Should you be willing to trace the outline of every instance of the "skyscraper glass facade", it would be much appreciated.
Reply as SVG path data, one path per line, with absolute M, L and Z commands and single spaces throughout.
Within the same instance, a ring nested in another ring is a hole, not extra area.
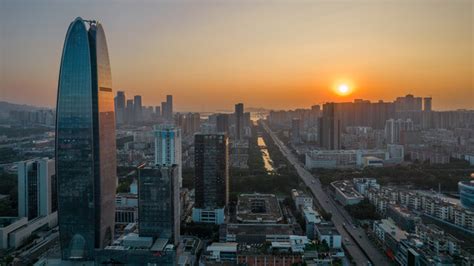
M 56 169 L 58 188 L 58 214 L 60 234 L 60 241 L 63 259 L 93 259 L 94 248 L 101 248 L 110 243 L 113 238 L 115 205 L 116 171 L 115 121 L 110 68 L 106 40 L 101 24 L 94 21 L 85 21 L 81 18 L 77 18 L 70 24 L 64 44 L 58 85 L 56 133 Z
M 179 191 L 177 171 L 176 165 L 172 166 L 162 166 L 146 167 L 142 166 L 138 168 L 139 178 L 139 199 L 138 204 L 139 214 L 139 230 L 140 236 L 146 236 L 158 238 L 164 238 L 171 239 L 172 244 L 177 244 L 179 240 L 180 216 Z
M 224 134 L 195 134 L 195 208 L 211 209 L 224 208 L 228 202 L 228 181 L 229 170 L 228 165 L 228 137 Z

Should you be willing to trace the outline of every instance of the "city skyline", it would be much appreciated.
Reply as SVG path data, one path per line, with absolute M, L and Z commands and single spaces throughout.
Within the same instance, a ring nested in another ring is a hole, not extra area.
M 297 2 L 245 0 L 192 2 L 187 0 L 148 2 L 85 0 L 67 5 L 57 0 L 24 0 L 0 3 L 2 48 L 0 58 L 9 67 L 0 75 L 0 265 L 260 265 L 474 265 L 474 121 L 472 69 L 471 25 L 472 13 L 460 8 L 472 8 L 474 3 L 461 0 L 393 0 L 352 0 Z M 29 83 L 39 88 L 48 83 L 49 72 L 56 71 L 56 109 L 13 104 L 3 100 L 13 94 L 27 102 L 47 102 L 49 91 L 38 89 L 34 93 L 26 89 L 4 90 L 5 85 Z M 62 53 L 50 54 L 44 50 L 55 49 L 58 38 L 62 38 Z M 405 84 L 418 88 L 405 92 L 393 87 Z M 56 57 L 60 62 L 59 68 L 45 66 Z M 64 25 L 61 17 L 79 11 Z M 166 86 L 170 91 L 155 90 L 156 84 Z M 444 89 L 448 86 L 464 86 L 465 90 Z M 3 17 L 5 6 L 14 16 Z M 64 35 L 55 34 L 58 22 Z M 8 23 L 12 20 L 19 24 L 18 30 Z
M 202 4 L 161 2 L 136 5 L 127 2 L 113 3 L 68 4 L 57 2 L 2 2 L 2 36 L 9 35 L 2 44 L 2 63 L 0 99 L 12 102 L 54 107 L 57 75 L 64 31 L 62 26 L 76 16 L 96 18 L 107 25 L 110 53 L 114 67 L 113 83 L 116 90 L 124 90 L 128 96 L 141 95 L 145 105 L 158 105 L 165 96 L 171 94 L 175 97 L 175 110 L 213 111 L 231 107 L 235 102 L 244 102 L 248 106 L 276 109 L 290 109 L 328 102 L 351 101 L 358 98 L 391 101 L 400 95 L 411 93 L 418 96 L 433 96 L 433 110 L 473 108 L 472 99 L 474 91 L 472 56 L 472 1 L 457 1 L 443 2 L 423 0 L 408 3 L 378 2 L 351 3 L 345 2 L 330 3 L 325 1 L 289 3 L 276 1 L 269 5 L 252 2 L 237 2 L 214 4 L 207 2 Z M 335 87 L 345 83 L 351 87 L 352 93 L 342 96 L 334 92 Z M 20 73 L 29 73 L 28 80 Z

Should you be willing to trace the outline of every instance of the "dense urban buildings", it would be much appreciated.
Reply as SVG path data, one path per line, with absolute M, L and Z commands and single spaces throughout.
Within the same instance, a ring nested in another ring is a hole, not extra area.
M 61 250 L 63 259 L 93 259 L 95 249 L 102 248 L 112 243 L 114 231 L 116 175 L 115 119 L 110 67 L 105 36 L 101 23 L 76 18 L 70 25 L 65 39 L 59 79 L 57 99 L 56 150 L 56 171 L 58 186 L 58 210 Z
M 302 32 L 283 42 L 268 40 L 268 36 L 281 37 L 285 30 L 272 35 L 273 14 L 265 8 L 265 22 L 252 34 L 253 27 L 244 27 L 245 38 L 237 38 L 239 30 L 221 31 L 210 38 L 213 42 L 209 51 L 196 40 L 212 31 L 205 27 L 224 24 L 193 21 L 209 8 L 200 8 L 181 23 L 173 23 L 173 15 L 159 16 L 174 4 L 167 3 L 162 9 L 138 4 L 128 6 L 136 16 L 126 20 L 127 12 L 120 12 L 120 19 L 131 23 L 111 25 L 107 37 L 115 43 L 109 49 L 102 26 L 98 21 L 77 18 L 70 24 L 63 43 L 56 100 L 51 98 L 49 63 L 58 59 L 47 56 L 60 48 L 51 33 L 63 31 L 56 16 L 70 12 L 64 3 L 50 3 L 40 12 L 33 12 L 42 5 L 26 6 L 25 1 L 7 1 L 0 21 L 19 34 L 1 33 L 7 44 L 0 52 L 6 64 L 6 82 L 0 81 L 0 265 L 190 265 L 283 265 L 398 265 L 433 266 L 474 265 L 474 118 L 468 60 L 437 49 L 451 43 L 463 43 L 453 48 L 461 55 L 468 50 L 469 5 L 458 1 L 431 9 L 431 5 L 390 5 L 389 17 L 382 2 L 376 6 L 349 8 L 351 12 L 330 12 L 331 16 L 317 16 L 342 7 L 301 5 L 305 20 L 285 19 L 295 9 L 289 5 L 279 11 L 277 20 L 288 26 L 298 21 L 304 23 L 291 29 L 325 30 L 316 47 L 307 45 L 315 35 Z M 369 43 L 364 33 L 348 39 L 344 61 L 336 60 L 349 72 L 339 73 L 340 68 L 306 65 L 324 48 L 324 58 L 340 57 L 340 38 L 348 28 L 345 19 L 372 21 L 371 12 L 395 22 L 381 39 L 369 24 L 356 30 L 371 29 Z M 396 56 L 397 63 L 376 59 L 377 53 L 362 54 L 381 41 L 402 49 L 386 49 Z M 245 7 L 229 17 L 223 4 L 211 17 L 213 22 L 246 14 Z M 113 15 L 117 5 L 88 3 L 87 8 L 100 15 L 105 10 Z M 442 29 L 457 29 L 444 35 L 430 29 L 440 20 L 437 12 L 417 12 L 421 9 L 430 11 L 443 10 Z M 113 61 L 118 63 L 113 87 L 108 51 L 117 56 Z M 360 73 L 360 60 L 350 60 L 352 55 L 368 59 L 362 64 L 367 73 Z M 161 21 L 157 24 L 144 22 L 148 12 Z M 241 49 L 231 49 L 236 40 L 250 41 Z M 249 5 L 248 10 L 259 14 L 260 6 Z M 264 44 L 266 53 L 255 50 L 255 44 Z M 291 110 L 276 110 L 302 104 L 307 106 Z M 252 21 L 263 16 L 246 16 L 242 21 Z M 146 35 L 143 44 L 142 32 L 152 33 L 154 42 Z M 432 68 L 426 62 L 444 62 Z M 358 95 L 382 100 L 361 100 Z M 107 16 L 107 21 L 111 22 L 119 16 Z M 339 23 L 321 23 L 325 19 Z M 40 34 L 22 34 L 29 30 Z M 23 41 L 35 35 L 34 41 Z M 305 43 L 297 43 L 302 35 Z M 343 14 L 334 20 L 333 14 Z M 197 49 L 182 49 L 190 45 Z
M 228 202 L 229 192 L 229 161 L 228 138 L 225 134 L 196 134 L 194 143 L 195 147 L 195 203 L 193 211 L 193 220 L 197 222 L 202 222 L 220 224 L 224 222 L 226 206 Z

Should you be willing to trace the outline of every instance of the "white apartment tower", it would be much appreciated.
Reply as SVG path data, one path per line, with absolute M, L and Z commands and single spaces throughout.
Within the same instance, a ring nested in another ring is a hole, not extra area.
M 47 216 L 56 210 L 56 204 L 55 163 L 53 159 L 43 158 L 24 161 L 18 163 L 18 213 L 20 217 L 26 217 L 30 220 L 43 216 Z
M 401 140 L 401 134 L 399 134 L 403 131 L 413 131 L 414 129 L 414 125 L 412 120 L 410 119 L 403 120 L 403 119 L 390 119 L 386 121 L 385 128 L 385 138 L 387 143 L 390 144 L 399 144 Z
M 179 128 L 172 125 L 164 124 L 166 125 L 157 125 L 154 130 L 155 136 L 155 165 L 164 166 L 162 165 L 170 166 L 176 164 L 178 168 L 178 173 L 179 187 L 182 188 L 182 148 L 181 131 Z

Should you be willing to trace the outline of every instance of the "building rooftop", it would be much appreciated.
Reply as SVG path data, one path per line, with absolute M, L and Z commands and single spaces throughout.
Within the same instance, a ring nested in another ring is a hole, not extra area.
M 381 221 L 377 222 L 381 228 L 398 242 L 399 242 L 403 239 L 406 239 L 408 235 L 408 233 L 406 231 L 402 230 L 390 219 L 382 219 Z
M 240 235 L 240 236 L 245 235 L 294 235 L 294 229 L 292 225 L 286 224 L 228 224 L 225 225 L 227 234 Z
M 319 223 L 321 222 L 321 218 L 318 212 L 309 207 L 305 207 L 307 208 L 304 208 L 303 213 L 305 220 L 309 223 Z
M 354 185 L 351 181 L 345 180 L 338 180 L 340 181 L 335 181 L 330 184 L 336 189 L 340 191 L 344 196 L 344 197 L 349 199 L 352 198 L 363 198 L 363 196 L 358 192 L 354 189 Z
M 236 215 L 239 222 L 250 223 L 277 223 L 284 219 L 280 208 L 278 200 L 275 195 L 271 194 L 262 194 L 257 193 L 253 194 L 243 194 L 239 195 L 238 199 Z
M 237 252 L 237 249 L 238 243 L 232 242 L 224 242 L 226 243 L 218 242 L 214 242 L 209 246 L 207 247 L 207 251 L 211 251 L 230 252 Z
M 158 238 L 154 243 L 150 249 L 152 251 L 163 251 L 166 247 L 168 243 L 169 239 L 165 238 Z
M 363 158 L 367 159 L 365 160 L 374 161 L 383 161 L 383 159 L 373 156 L 364 156 Z
M 332 222 L 326 222 L 317 226 L 317 231 L 322 235 L 340 235 L 339 233 Z
M 416 216 L 408 209 L 404 207 L 402 207 L 398 205 L 390 205 L 389 208 L 390 208 L 397 212 L 397 213 L 405 218 L 415 218 Z
M 291 192 L 293 197 L 310 197 L 307 194 L 300 190 L 294 189 L 292 189 Z

